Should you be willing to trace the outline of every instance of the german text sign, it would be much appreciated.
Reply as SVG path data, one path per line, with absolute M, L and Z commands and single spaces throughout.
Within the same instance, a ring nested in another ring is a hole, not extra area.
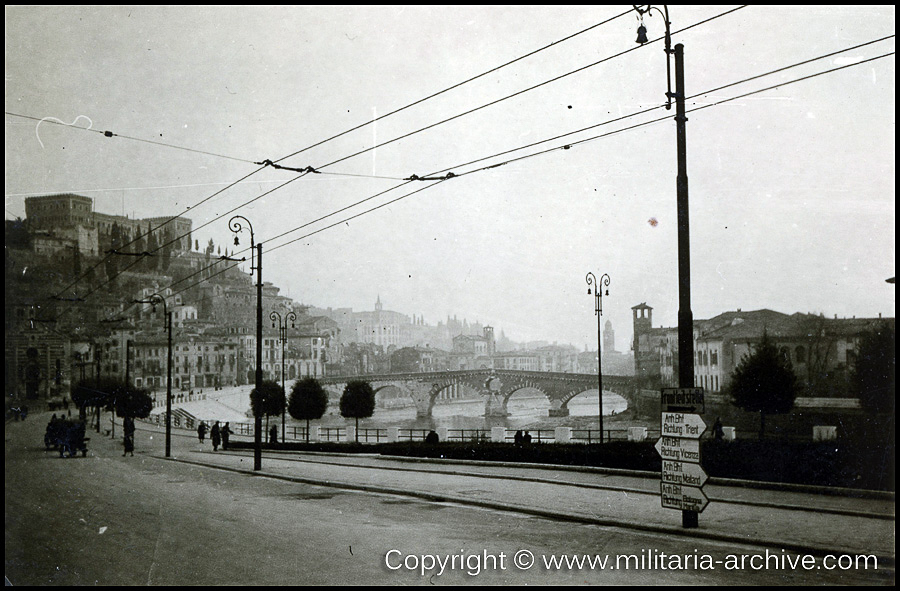
M 688 439 L 662 436 L 654 446 L 664 461 L 667 460 L 700 464 L 700 442 L 696 439 Z
M 661 482 L 660 487 L 662 506 L 666 508 L 679 509 L 683 511 L 692 511 L 698 513 L 702 512 L 710 501 L 699 487 L 686 486 Z
M 707 427 L 701 416 L 697 414 L 674 412 L 662 412 L 661 434 L 664 436 L 699 439 L 705 431 Z
M 695 412 L 705 412 L 704 392 L 703 388 L 695 387 L 690 388 L 663 388 L 661 391 L 661 408 L 662 412 L 674 411 Z
M 662 482 L 697 487 L 702 487 L 708 479 L 708 475 L 699 464 L 668 460 L 663 460 L 662 465 Z

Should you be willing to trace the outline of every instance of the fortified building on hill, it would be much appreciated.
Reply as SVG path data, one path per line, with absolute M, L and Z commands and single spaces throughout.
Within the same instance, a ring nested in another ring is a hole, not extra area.
M 171 248 L 176 251 L 191 251 L 192 220 L 182 217 L 171 218 L 161 217 L 139 219 L 100 213 L 93 210 L 93 199 L 69 193 L 25 198 L 25 204 L 27 225 L 37 240 L 36 249 L 46 254 L 76 248 L 81 255 L 98 256 L 103 252 L 103 236 L 113 238 L 116 233 L 126 234 L 133 238 L 160 228 L 159 238 L 165 236 L 167 241 L 172 240 Z

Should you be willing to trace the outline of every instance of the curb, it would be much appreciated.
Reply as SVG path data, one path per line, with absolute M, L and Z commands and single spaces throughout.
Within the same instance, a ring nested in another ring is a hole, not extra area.
M 482 466 L 497 466 L 524 469 L 530 468 L 538 469 L 616 475 L 636 477 L 659 480 L 660 476 L 659 472 L 611 468 L 518 462 L 501 462 L 444 458 L 432 458 L 388 455 L 372 453 L 358 454 L 353 453 L 302 451 L 289 450 L 298 454 L 343 457 L 372 457 L 400 462 L 421 463 L 439 463 Z M 709 477 L 707 484 L 777 491 L 798 492 L 823 495 L 880 500 L 895 501 L 895 492 L 786 483 L 714 477 Z
M 480 473 L 449 470 L 445 471 L 437 470 L 418 470 L 414 468 L 392 468 L 397 471 L 414 471 L 447 475 L 542 483 L 569 486 L 580 488 L 626 492 L 658 496 L 658 492 L 641 490 L 621 486 L 607 485 L 562 481 L 537 477 Z M 891 514 L 863 512 L 847 509 L 826 509 L 797 505 L 757 501 L 736 500 L 710 496 L 708 500 L 723 503 L 748 506 L 832 514 L 836 515 L 895 521 L 895 515 Z M 336 462 L 318 462 L 314 460 L 303 460 L 302 455 L 298 461 L 331 465 L 344 465 Z M 385 469 L 381 466 L 355 465 L 359 468 Z M 648 473 L 654 482 L 659 482 L 659 475 L 655 473 Z M 384 457 L 368 454 L 364 457 L 376 459 L 385 459 Z M 329 454 L 343 457 L 351 456 L 355 454 Z M 489 464 L 492 468 L 498 464 Z
M 833 555 L 843 551 L 830 548 L 760 539 L 750 540 L 737 536 L 694 529 L 687 530 L 675 526 L 651 525 L 632 521 L 612 520 L 552 511 L 517 505 L 513 505 L 448 495 L 336 481 L 325 481 L 301 477 L 272 474 L 203 463 L 198 461 L 174 458 L 158 458 L 181 463 L 222 470 L 234 473 L 298 483 L 375 493 L 418 498 L 434 502 L 448 502 L 497 510 L 521 513 L 545 518 L 606 527 L 613 527 L 692 538 L 700 538 L 736 544 L 766 546 L 803 554 L 809 554 L 818 556 Z M 882 569 L 893 575 L 896 559 L 892 556 L 881 556 L 875 555 L 879 563 L 884 563 Z

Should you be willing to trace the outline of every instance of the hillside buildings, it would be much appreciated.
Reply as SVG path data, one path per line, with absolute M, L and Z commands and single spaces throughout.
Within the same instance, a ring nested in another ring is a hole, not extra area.
M 27 220 L 6 221 L 5 294 L 5 387 L 10 398 L 41 399 L 67 396 L 73 382 L 91 376 L 115 376 L 158 392 L 166 387 L 168 355 L 165 312 L 171 313 L 173 332 L 172 373 L 175 395 L 253 383 L 256 371 L 256 287 L 248 274 L 221 261 L 228 251 L 210 241 L 202 247 L 193 237 L 192 221 L 182 217 L 133 219 L 94 211 L 91 198 L 70 194 L 26 198 Z M 648 384 L 675 385 L 678 358 L 676 328 L 653 327 L 652 308 L 645 303 L 633 307 L 633 355 L 617 351 L 613 325 L 607 320 L 602 335 L 602 360 L 588 346 L 581 352 L 571 346 L 539 342 L 517 345 L 492 327 L 451 317 L 432 326 L 421 316 L 386 310 L 379 295 L 372 310 L 356 312 L 348 308 L 316 308 L 295 303 L 270 282 L 263 287 L 262 372 L 269 379 L 403 372 L 422 372 L 494 368 L 532 371 L 596 373 L 601 365 L 604 375 L 635 375 Z M 724 391 L 735 367 L 766 331 L 775 341 L 809 389 L 840 391 L 853 362 L 860 337 L 880 319 L 827 319 L 820 315 L 737 310 L 694 322 L 695 384 L 715 393 Z M 155 294 L 165 299 L 166 306 L 134 303 L 148 300 Z M 285 323 L 285 334 L 268 315 L 275 311 Z

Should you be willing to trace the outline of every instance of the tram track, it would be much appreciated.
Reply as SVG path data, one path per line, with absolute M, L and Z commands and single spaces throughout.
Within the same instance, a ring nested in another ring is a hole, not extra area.
M 564 487 L 573 487 L 659 497 L 659 490 L 646 487 L 628 486 L 525 475 L 512 474 L 510 469 L 503 473 L 490 470 L 489 466 L 479 465 L 485 470 L 463 470 L 452 468 L 461 464 L 415 458 L 416 467 L 398 466 L 397 463 L 412 460 L 411 458 L 395 458 L 380 456 L 355 454 L 350 457 L 343 455 L 299 455 L 295 452 L 283 452 L 266 450 L 264 456 L 282 461 L 400 472 L 414 472 L 454 476 L 540 483 Z M 870 509 L 866 510 L 807 505 L 792 503 L 730 498 L 717 489 L 728 489 L 728 486 L 719 485 L 704 489 L 710 501 L 717 503 L 753 507 L 778 509 L 893 521 L 896 515 L 890 511 Z M 651 487 L 660 477 L 652 473 L 635 473 L 637 478 L 645 479 Z M 524 464 L 517 464 L 516 470 L 554 471 L 543 467 L 530 467 Z M 236 451 L 220 452 L 243 457 L 249 454 Z M 440 463 L 443 467 L 434 467 Z M 564 472 L 566 467 L 559 467 Z M 591 475 L 584 475 L 585 479 Z

